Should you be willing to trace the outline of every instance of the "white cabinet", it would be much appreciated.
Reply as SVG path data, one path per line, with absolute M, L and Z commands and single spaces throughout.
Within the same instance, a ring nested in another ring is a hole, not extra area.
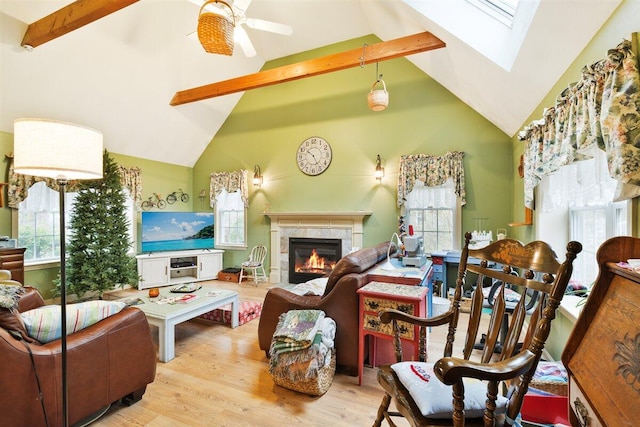
M 203 254 L 198 256 L 198 278 L 201 280 L 213 279 L 217 279 L 218 272 L 222 269 L 222 256 L 213 252 L 212 254 Z
M 222 268 L 224 251 L 212 249 L 213 250 L 203 250 L 164 252 L 136 255 L 139 279 L 138 289 L 147 289 L 153 287 L 171 285 L 196 281 L 216 279 L 218 273 Z

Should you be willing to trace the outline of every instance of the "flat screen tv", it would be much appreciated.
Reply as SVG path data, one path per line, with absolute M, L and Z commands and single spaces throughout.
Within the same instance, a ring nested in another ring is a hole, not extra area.
M 157 212 L 142 212 L 141 222 L 142 236 L 141 251 L 145 253 L 165 251 L 173 251 L 203 249 L 209 249 L 214 247 L 214 214 L 207 212 Z

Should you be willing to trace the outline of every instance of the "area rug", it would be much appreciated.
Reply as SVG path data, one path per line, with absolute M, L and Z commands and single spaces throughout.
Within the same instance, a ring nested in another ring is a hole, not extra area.
M 239 326 L 259 317 L 262 310 L 262 302 L 241 300 L 239 304 L 239 320 L 238 324 Z M 232 307 L 231 303 L 214 310 L 203 314 L 197 317 L 221 323 L 231 324 L 231 317 Z

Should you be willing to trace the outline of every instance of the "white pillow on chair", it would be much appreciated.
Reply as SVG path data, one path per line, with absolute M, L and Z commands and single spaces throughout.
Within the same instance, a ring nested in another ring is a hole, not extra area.
M 446 385 L 439 380 L 433 370 L 433 363 L 408 361 L 394 364 L 391 367 L 410 394 L 423 415 L 427 418 L 450 418 L 452 413 L 452 386 Z M 486 383 L 472 378 L 463 379 L 465 392 L 464 407 L 466 417 L 474 418 L 483 416 L 487 398 L 486 394 L 487 390 Z M 495 414 L 504 414 L 508 398 L 498 395 Z
M 245 267 L 258 267 L 262 264 L 260 262 L 256 261 L 244 261 L 243 263 L 242 261 L 242 266 Z

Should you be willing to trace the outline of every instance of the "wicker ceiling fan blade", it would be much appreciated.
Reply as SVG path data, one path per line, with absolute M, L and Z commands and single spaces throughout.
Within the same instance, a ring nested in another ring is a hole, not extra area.
M 251 28 L 264 31 L 285 35 L 290 35 L 293 33 L 293 29 L 290 25 L 278 23 L 261 19 L 250 18 L 246 18 L 246 25 Z
M 254 57 L 257 53 L 247 33 L 242 26 L 238 25 L 235 28 L 235 32 L 234 37 L 235 41 L 239 44 L 244 53 L 248 57 Z

